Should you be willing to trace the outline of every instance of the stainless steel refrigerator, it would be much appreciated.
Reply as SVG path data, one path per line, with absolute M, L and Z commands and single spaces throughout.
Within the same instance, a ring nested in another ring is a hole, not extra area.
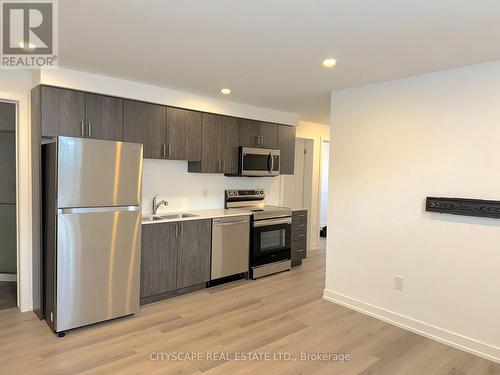
M 64 137 L 58 137 L 54 142 L 42 145 L 43 246 L 44 266 L 44 317 L 54 332 L 61 333 L 71 329 L 135 313 L 139 307 L 141 232 L 142 144 Z

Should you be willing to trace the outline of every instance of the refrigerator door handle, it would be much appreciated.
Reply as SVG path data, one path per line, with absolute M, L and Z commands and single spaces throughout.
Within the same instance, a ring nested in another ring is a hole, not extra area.
M 111 206 L 109 207 L 95 207 L 73 208 L 59 208 L 57 212 L 60 214 L 70 214 L 89 213 L 108 212 L 123 211 L 136 212 L 141 210 L 141 206 L 117 206 L 115 207 Z

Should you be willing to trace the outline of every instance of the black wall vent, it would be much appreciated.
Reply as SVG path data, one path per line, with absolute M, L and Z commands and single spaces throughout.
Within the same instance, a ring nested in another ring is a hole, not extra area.
M 500 201 L 496 201 L 475 199 L 450 198 L 434 197 L 427 197 L 426 202 L 426 211 L 459 215 L 482 217 L 486 217 L 500 219 Z

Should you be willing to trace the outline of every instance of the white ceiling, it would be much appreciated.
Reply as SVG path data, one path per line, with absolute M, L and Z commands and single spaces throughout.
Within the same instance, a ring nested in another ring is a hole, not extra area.
M 444 69 L 500 59 L 500 0 L 197 0 L 59 0 L 60 66 L 138 81 L 208 96 L 220 97 L 219 89 L 227 86 L 233 91 L 227 100 L 285 111 L 299 113 L 302 120 L 329 123 L 330 91 Z M 327 71 L 320 63 L 327 56 L 335 56 L 339 62 L 335 68 Z

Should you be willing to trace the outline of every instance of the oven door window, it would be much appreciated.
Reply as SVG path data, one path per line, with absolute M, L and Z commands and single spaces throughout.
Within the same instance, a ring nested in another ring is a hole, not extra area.
M 272 251 L 277 249 L 281 249 L 286 247 L 286 233 L 285 229 L 276 229 L 278 230 L 265 231 L 261 232 L 260 241 L 260 248 L 261 252 Z
M 282 250 L 289 249 L 291 244 L 291 224 L 280 224 L 278 225 L 274 225 L 258 227 L 254 228 L 254 236 L 253 244 L 254 256 L 258 256 Z

